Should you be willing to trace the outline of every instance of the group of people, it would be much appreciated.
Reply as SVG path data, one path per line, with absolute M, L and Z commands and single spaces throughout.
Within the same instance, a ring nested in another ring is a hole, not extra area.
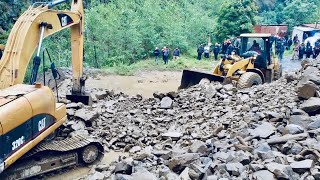
M 210 54 L 210 52 L 212 52 L 214 56 L 214 60 L 218 61 L 218 57 L 219 53 L 223 54 L 230 55 L 233 53 L 238 54 L 240 53 L 240 39 L 238 36 L 237 38 L 233 38 L 225 40 L 222 44 L 216 43 L 215 44 L 212 48 L 210 43 L 204 47 L 203 44 L 200 45 L 197 50 L 198 56 L 197 54 L 197 59 L 200 61 L 203 53 L 205 58 L 209 58 Z
M 298 39 L 297 34 L 293 39 L 292 41 L 293 45 L 293 51 L 292 60 L 297 60 L 295 59 L 301 60 L 305 58 L 313 58 L 315 59 L 320 53 L 320 39 L 318 39 L 313 45 L 309 42 L 311 41 L 304 42 L 299 43 L 301 42 Z M 304 33 L 303 40 L 303 41 L 307 40 L 306 39 Z
M 158 65 L 158 60 L 160 56 L 161 53 L 164 64 L 168 64 L 168 62 L 170 54 L 170 49 L 165 46 L 164 46 L 161 51 L 160 51 L 158 47 L 156 47 L 153 53 L 154 55 L 156 65 L 157 63 Z M 178 59 L 180 56 L 180 50 L 179 48 L 175 48 L 175 50 L 173 52 L 173 59 Z

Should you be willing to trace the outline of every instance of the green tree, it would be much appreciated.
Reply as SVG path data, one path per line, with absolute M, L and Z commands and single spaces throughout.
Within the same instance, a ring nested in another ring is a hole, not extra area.
M 317 11 L 317 7 L 315 3 L 307 0 L 288 0 L 285 2 L 285 6 L 283 9 L 283 22 L 289 25 L 289 29 L 290 28 L 294 26 L 306 23 L 314 23 Z
M 229 1 L 226 1 L 222 6 L 218 16 L 217 22 L 218 22 L 216 26 L 215 31 L 217 39 L 221 41 L 226 38 L 233 36 L 237 36 L 243 33 L 251 32 L 253 28 L 253 25 L 255 25 L 255 20 L 254 18 L 257 12 L 257 9 L 253 1 L 253 0 L 233 0 Z

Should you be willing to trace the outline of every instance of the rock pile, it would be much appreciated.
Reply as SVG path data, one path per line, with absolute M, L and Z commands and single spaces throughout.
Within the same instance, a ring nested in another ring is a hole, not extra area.
M 249 89 L 239 90 L 230 85 L 222 85 L 218 83 L 203 83 L 185 90 L 165 94 L 155 93 L 154 98 L 144 99 L 140 95 L 132 96 L 101 89 L 92 89 L 95 103 L 90 108 L 79 103 L 68 103 L 68 121 L 65 125 L 64 132 L 74 134 L 90 134 L 101 138 L 106 150 L 130 152 L 130 157 L 121 159 L 111 164 L 101 164 L 93 167 L 87 179 L 114 179 L 129 180 L 140 179 L 183 180 L 206 179 L 210 180 L 223 179 L 254 179 L 258 180 L 281 179 L 306 179 L 311 180 L 320 178 L 320 150 L 320 96 L 319 92 L 320 78 L 320 61 L 315 61 L 303 71 L 289 75 L 275 82 L 257 86 Z

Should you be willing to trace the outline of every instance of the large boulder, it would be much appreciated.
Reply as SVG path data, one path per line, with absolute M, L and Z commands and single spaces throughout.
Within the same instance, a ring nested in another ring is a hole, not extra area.
M 311 97 L 311 98 L 303 102 L 300 106 L 301 109 L 308 113 L 313 113 L 319 110 L 320 110 L 320 98 L 316 97 Z

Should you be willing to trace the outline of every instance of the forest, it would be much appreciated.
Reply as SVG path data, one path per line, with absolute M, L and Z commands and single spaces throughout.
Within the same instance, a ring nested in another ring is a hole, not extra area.
M 290 30 L 293 26 L 305 23 L 315 23 L 319 21 L 320 13 L 319 9 L 320 5 L 320 0 L 204 0 L 165 0 L 161 1 L 157 0 L 84 0 L 85 6 L 85 51 L 84 55 L 85 65 L 97 68 L 131 64 L 137 61 L 151 57 L 155 47 L 161 47 L 166 46 L 172 49 L 179 47 L 184 56 L 192 56 L 196 51 L 197 46 L 201 43 L 207 43 L 209 35 L 212 37 L 212 42 L 221 42 L 227 38 L 234 37 L 245 32 L 251 32 L 254 24 L 287 24 Z M 5 44 L 6 40 L 15 21 L 23 11 L 24 11 L 36 0 L 1 0 L 0 5 L 0 43 Z M 70 66 L 70 44 L 68 29 L 54 35 L 46 39 L 44 44 L 55 56 L 54 58 L 59 66 Z M 61 9 L 68 9 L 68 4 L 63 4 L 56 8 Z

